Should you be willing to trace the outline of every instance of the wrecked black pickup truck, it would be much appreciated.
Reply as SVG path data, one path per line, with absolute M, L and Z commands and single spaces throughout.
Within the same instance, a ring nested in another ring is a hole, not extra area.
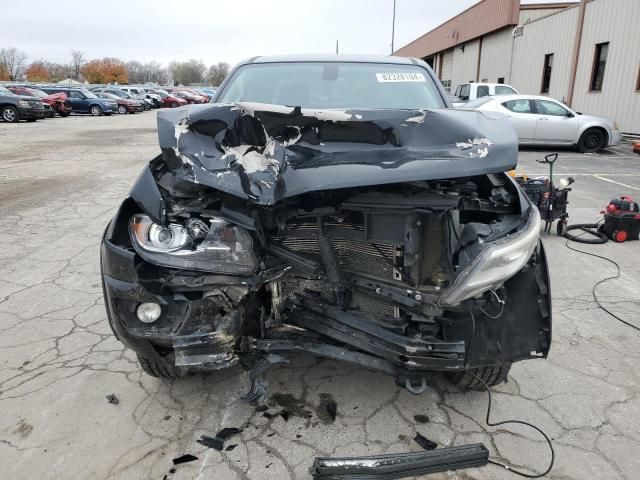
M 517 162 L 517 137 L 507 120 L 494 113 L 452 110 L 446 94 L 430 68 L 420 60 L 389 57 L 324 56 L 320 57 L 259 57 L 239 64 L 219 88 L 214 104 L 191 106 L 158 113 L 158 134 L 161 151 L 144 169 L 105 232 L 101 250 L 102 275 L 108 319 L 117 338 L 135 351 L 146 374 L 167 378 L 240 364 L 252 370 L 254 383 L 265 368 L 299 352 L 336 359 L 387 373 L 413 393 L 421 393 L 433 372 L 443 372 L 453 383 L 470 388 L 504 382 L 512 362 L 547 356 L 551 340 L 550 286 L 545 253 L 539 238 L 541 222 L 538 211 L 507 173 Z

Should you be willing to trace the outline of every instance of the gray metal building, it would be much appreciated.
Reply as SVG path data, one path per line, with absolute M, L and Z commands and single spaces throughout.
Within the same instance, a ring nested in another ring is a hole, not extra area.
M 548 95 L 569 105 L 577 111 L 609 117 L 617 121 L 622 132 L 640 134 L 640 17 L 640 0 L 585 0 L 573 2 L 521 5 L 519 0 L 483 0 L 460 14 L 396 51 L 395 55 L 422 58 L 432 66 L 447 89 L 453 91 L 457 85 L 470 81 L 502 83 L 510 84 L 522 93 Z

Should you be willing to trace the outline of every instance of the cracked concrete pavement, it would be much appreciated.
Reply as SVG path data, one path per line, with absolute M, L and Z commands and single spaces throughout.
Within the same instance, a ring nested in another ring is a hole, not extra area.
M 234 369 L 167 382 L 143 375 L 133 355 L 114 339 L 105 319 L 99 275 L 99 242 L 103 229 L 144 163 L 158 153 L 154 113 L 97 118 L 75 116 L 25 124 L 0 124 L 0 458 L 3 477 L 14 479 L 182 479 L 309 478 L 307 471 L 315 456 L 371 454 L 421 449 L 412 439 L 417 431 L 442 446 L 484 441 L 493 455 L 520 467 L 540 471 L 548 463 L 548 450 L 536 433 L 521 427 L 485 427 L 486 393 L 461 393 L 440 380 L 423 396 L 411 396 L 386 376 L 334 362 L 303 356 L 269 374 L 270 392 L 284 394 L 271 399 L 270 413 L 278 413 L 283 398 L 310 414 L 266 417 L 238 400 L 249 384 L 244 372 Z M 634 479 L 640 470 L 640 335 L 600 310 L 591 296 L 592 284 L 615 271 L 609 263 L 568 250 L 560 237 L 545 236 L 553 283 L 554 338 L 549 360 L 524 361 L 513 366 L 508 383 L 494 389 L 493 420 L 513 418 L 536 423 L 554 439 L 556 463 L 549 479 Z M 576 177 L 570 208 L 572 221 L 593 221 L 611 198 L 640 191 L 639 158 L 622 146 L 600 156 L 562 152 L 556 171 Z M 611 244 L 577 247 L 615 258 L 622 266 L 621 278 L 602 285 L 597 291 L 607 307 L 627 320 L 640 324 L 640 260 L 638 243 Z M 213 435 L 223 427 L 242 427 L 243 431 L 225 443 L 237 445 L 233 450 L 219 452 L 195 443 L 201 434 Z M 428 477 L 433 479 L 506 479 L 515 477 L 497 466 Z M 520 168 L 531 174 L 546 173 L 535 161 L 544 151 L 522 151 Z M 338 403 L 336 419 L 317 417 L 316 408 L 328 394 Z M 172 458 L 188 452 L 199 459 L 173 467 Z M 115 406 L 104 397 L 112 392 L 121 400 Z

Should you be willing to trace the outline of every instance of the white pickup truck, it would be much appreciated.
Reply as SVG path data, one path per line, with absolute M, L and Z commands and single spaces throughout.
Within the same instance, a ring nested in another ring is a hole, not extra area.
M 490 83 L 466 83 L 460 85 L 456 88 L 455 93 L 450 99 L 454 107 L 462 107 L 466 103 L 481 97 L 493 95 L 518 94 L 519 92 L 509 85 Z

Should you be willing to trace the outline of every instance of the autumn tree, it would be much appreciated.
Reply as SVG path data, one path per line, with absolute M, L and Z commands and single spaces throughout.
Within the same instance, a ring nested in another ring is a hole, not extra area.
M 0 70 L 4 71 L 11 81 L 21 80 L 26 64 L 26 54 L 13 47 L 0 49 Z
M 95 59 L 85 63 L 82 69 L 82 73 L 89 83 L 99 83 L 103 84 L 110 83 L 127 83 L 128 81 L 127 70 L 124 63 L 120 60 L 116 58 Z
M 50 74 L 43 61 L 33 61 L 29 66 L 24 73 L 26 77 L 27 81 L 34 82 L 46 82 L 50 81 Z
M 0 81 L 6 81 L 10 80 L 8 71 L 6 69 L 3 64 L 0 64 Z
M 208 73 L 208 80 L 211 85 L 215 86 L 219 86 L 228 74 L 230 69 L 230 65 L 225 62 L 221 62 L 210 66 Z

